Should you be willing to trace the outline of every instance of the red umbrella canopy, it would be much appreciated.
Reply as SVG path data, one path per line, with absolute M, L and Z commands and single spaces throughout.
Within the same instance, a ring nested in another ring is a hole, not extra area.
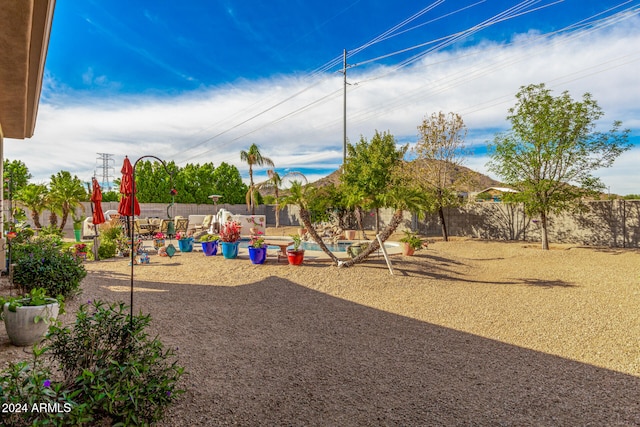
M 94 205 L 93 214 L 93 224 L 96 225 L 104 223 L 105 219 L 101 205 L 102 195 L 100 187 L 96 179 L 94 177 L 92 180 L 92 188 L 91 201 Z
M 134 215 L 140 215 L 140 207 L 136 197 L 135 196 L 135 186 L 133 182 L 133 168 L 127 156 L 125 156 L 124 162 L 121 170 L 122 176 L 120 187 L 120 192 L 123 196 L 120 201 L 118 212 L 124 216 L 131 216 L 132 212 L 132 203 L 134 208 Z

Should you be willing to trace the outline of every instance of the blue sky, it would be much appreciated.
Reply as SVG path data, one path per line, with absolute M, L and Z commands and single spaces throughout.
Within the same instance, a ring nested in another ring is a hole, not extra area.
M 348 49 L 347 134 L 351 143 L 378 130 L 391 132 L 399 141 L 413 143 L 423 116 L 439 111 L 460 113 L 470 131 L 466 142 L 477 153 L 466 160 L 466 165 L 486 174 L 486 144 L 496 132 L 507 128 L 505 118 L 520 86 L 543 82 L 558 94 L 568 89 L 575 99 L 590 91 L 606 113 L 599 126 L 605 131 L 617 119 L 638 136 L 640 83 L 637 71 L 640 58 L 640 1 L 550 0 L 503 1 L 483 0 L 409 2 L 361 0 L 311 2 L 302 0 L 242 1 L 157 1 L 150 2 L 69 0 L 57 1 L 35 136 L 29 140 L 6 142 L 5 158 L 24 160 L 37 181 L 45 182 L 52 173 L 65 169 L 88 181 L 99 164 L 97 153 L 113 153 L 115 178 L 126 154 L 133 160 L 146 154 L 180 163 L 234 163 L 246 177 L 248 168 L 240 162 L 239 152 L 256 142 L 264 155 L 273 159 L 279 172 L 303 171 L 312 181 L 338 168 L 342 160 L 343 119 L 342 51 Z M 605 184 L 618 194 L 640 193 L 640 145 L 623 155 L 612 168 L 598 172 Z M 257 170 L 257 180 L 266 175 L 265 170 Z

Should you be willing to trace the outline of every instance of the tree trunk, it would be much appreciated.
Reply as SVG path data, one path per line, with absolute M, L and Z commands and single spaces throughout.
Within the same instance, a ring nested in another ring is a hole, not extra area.
M 339 265 L 339 261 L 337 257 L 328 249 L 322 239 L 317 233 L 311 222 L 310 214 L 309 211 L 300 207 L 299 213 L 304 225 L 307 229 L 307 231 L 311 236 L 314 241 L 319 245 L 323 252 L 325 252 L 336 265 Z
M 279 226 L 279 205 L 278 201 L 279 197 L 278 190 L 278 184 L 276 184 L 275 193 L 275 199 L 276 197 L 275 204 L 275 227 L 278 228 Z
M 32 210 L 31 215 L 35 228 L 40 229 L 42 228 L 42 226 L 40 222 L 39 212 L 35 211 L 33 211 Z
M 58 222 L 58 218 L 56 213 L 52 211 L 51 210 L 49 217 L 49 224 L 53 226 L 57 227 Z
M 362 239 L 368 240 L 366 239 L 368 239 L 366 235 L 362 218 L 363 212 L 362 214 L 362 210 L 358 205 L 354 210 L 358 227 L 362 234 Z
M 376 251 L 380 248 L 379 242 L 376 238 L 366 249 L 354 258 L 344 262 L 338 261 L 337 263 L 338 267 L 348 267 L 364 261 L 370 254 Z M 380 240 L 384 243 L 398 227 L 402 221 L 405 213 L 401 210 L 396 210 L 393 215 L 389 224 L 380 235 Z
M 545 250 L 549 250 L 548 236 L 547 225 L 547 216 L 545 212 L 541 212 L 541 231 L 542 249 Z
M 379 234 L 380 232 L 380 227 L 379 212 L 379 208 L 377 207 L 375 208 L 376 222 L 376 234 Z
M 251 191 L 250 197 L 251 215 L 255 215 L 254 202 L 254 196 L 253 191 L 254 193 L 253 173 L 251 164 L 249 165 L 250 185 L 250 193 Z
M 444 211 L 441 205 L 438 209 L 438 212 L 441 223 L 442 232 L 442 236 L 444 241 L 448 241 L 448 234 L 444 215 Z

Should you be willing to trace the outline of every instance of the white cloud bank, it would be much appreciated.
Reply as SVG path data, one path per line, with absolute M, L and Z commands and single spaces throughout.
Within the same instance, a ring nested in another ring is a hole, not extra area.
M 339 166 L 342 160 L 343 106 L 341 74 L 335 73 L 319 81 L 296 76 L 285 76 L 257 81 L 236 82 L 235 86 L 215 87 L 177 96 L 78 97 L 74 100 L 52 82 L 46 83 L 34 138 L 23 141 L 5 140 L 5 158 L 24 160 L 37 181 L 44 181 L 59 170 L 67 170 L 88 181 L 98 165 L 97 153 L 114 153 L 116 178 L 125 154 L 134 160 L 144 155 L 153 155 L 182 164 L 212 162 L 217 165 L 224 161 L 235 165 L 245 174 L 247 167 L 240 162 L 239 152 L 254 142 L 259 145 L 263 154 L 273 159 L 278 169 L 320 171 L 308 174 L 311 180 Z M 568 90 L 576 100 L 589 91 L 604 110 L 603 129 L 608 129 L 613 120 L 622 120 L 635 136 L 640 130 L 639 110 L 640 78 L 637 71 L 640 58 L 640 19 L 634 18 L 601 30 L 542 39 L 535 33 L 519 36 L 513 44 L 482 43 L 473 47 L 428 55 L 421 62 L 394 72 L 386 68 L 350 69 L 348 74 L 347 119 L 348 139 L 354 143 L 363 135 L 369 139 L 376 129 L 389 131 L 401 141 L 415 141 L 417 126 L 425 115 L 439 111 L 460 113 L 473 134 L 486 136 L 467 140 L 473 146 L 485 145 L 495 131 L 506 129 L 507 109 L 513 105 L 520 86 L 543 82 L 557 93 Z M 619 157 L 614 167 L 598 173 L 612 192 L 620 194 L 640 193 L 640 146 Z M 485 157 L 471 157 L 466 164 L 485 174 Z M 280 103 L 302 90 L 298 96 Z

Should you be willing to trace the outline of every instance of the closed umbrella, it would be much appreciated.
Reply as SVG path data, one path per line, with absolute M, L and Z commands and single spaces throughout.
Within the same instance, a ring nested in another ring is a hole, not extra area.
M 102 195 L 100 187 L 96 179 L 92 177 L 92 191 L 90 200 L 93 204 L 93 219 L 92 221 L 95 227 L 96 226 L 105 222 L 106 222 L 101 205 Z
M 135 194 L 135 184 L 133 181 L 133 168 L 127 156 L 125 156 L 123 166 L 121 170 L 122 176 L 120 187 L 120 192 L 123 196 L 120 201 L 118 212 L 124 216 L 132 216 L 132 203 L 133 205 L 133 213 L 135 216 L 140 215 L 140 207 Z

